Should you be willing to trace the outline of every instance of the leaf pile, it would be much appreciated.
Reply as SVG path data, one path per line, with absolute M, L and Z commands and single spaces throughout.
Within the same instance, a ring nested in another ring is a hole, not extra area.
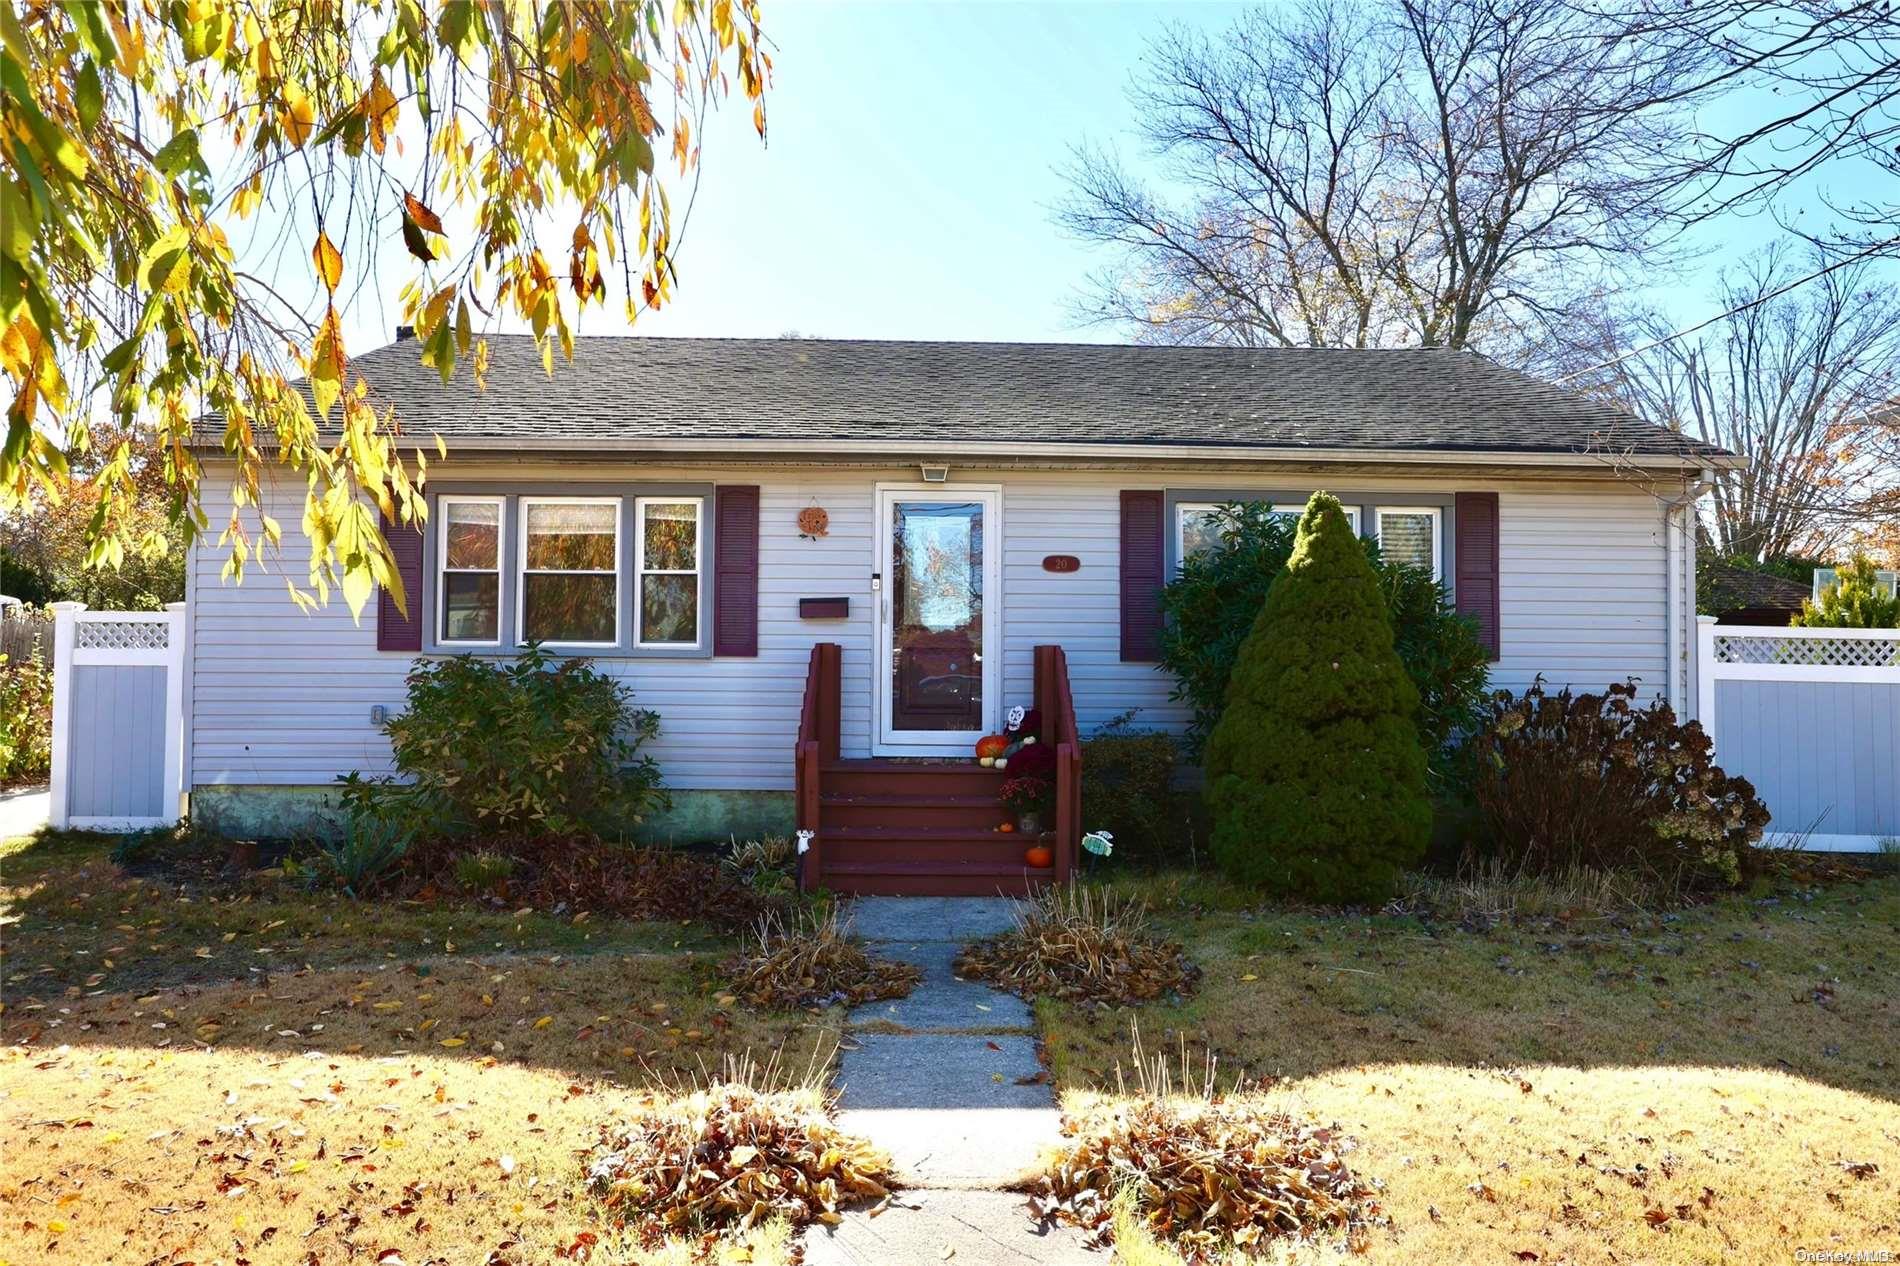
M 1107 1006 L 1130 1005 L 1193 993 L 1201 973 L 1178 943 L 1162 939 L 1151 932 L 1147 907 L 1077 886 L 1066 891 L 1051 889 L 1018 910 L 1016 927 L 1002 936 L 967 946 L 954 964 L 958 975 L 983 980 L 1029 999 L 1044 996 Z
M 891 1176 L 890 1157 L 863 1140 L 837 1129 L 821 1094 L 807 1087 L 764 1092 L 743 1081 L 726 1080 L 686 1094 L 648 1094 L 625 1122 L 604 1127 L 585 1167 L 590 1190 L 607 1210 L 627 1218 L 636 1230 L 651 1237 L 722 1227 L 749 1227 L 776 1215 L 798 1227 L 817 1222 L 836 1225 L 842 1205 L 886 1197 Z
M 822 915 L 798 914 L 789 921 L 769 912 L 760 918 L 745 946 L 723 968 L 735 992 L 754 1005 L 784 1009 L 839 1004 L 856 1005 L 875 1000 L 905 997 L 920 981 L 921 969 L 911 964 L 873 958 L 842 929 L 836 907 Z
M 1175 1246 L 1190 1265 L 1226 1260 L 1230 1248 L 1254 1250 L 1277 1238 L 1307 1239 L 1330 1232 L 1356 1240 L 1381 1217 L 1376 1184 L 1353 1173 L 1342 1159 L 1353 1142 L 1332 1130 L 1300 1122 L 1251 1098 L 1142 1096 L 1129 1100 L 1113 1100 L 1064 1119 L 1064 1132 L 1075 1140 L 1040 1181 L 1031 1207 L 1044 1221 L 1064 1220 L 1090 1231 L 1099 1246 L 1112 1243 L 1114 1206 L 1119 1196 L 1151 1234 Z
M 739 930 L 757 921 L 769 908 L 769 900 L 710 861 L 665 848 L 628 846 L 580 836 L 501 842 L 431 841 L 413 850 L 403 864 L 412 880 L 411 896 L 458 891 L 457 861 L 477 851 L 509 858 L 515 866 L 504 886 L 506 903 L 608 915 L 635 920 L 699 921 L 726 930 Z

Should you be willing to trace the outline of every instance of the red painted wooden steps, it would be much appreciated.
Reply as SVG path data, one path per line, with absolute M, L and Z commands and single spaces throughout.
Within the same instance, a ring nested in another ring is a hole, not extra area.
M 814 834 L 802 867 L 802 884 L 850 894 L 1022 896 L 1049 882 L 1065 882 L 1073 865 L 1075 838 L 1063 845 L 1065 831 L 1078 836 L 1079 761 L 1065 667 L 1059 648 L 1037 647 L 1037 698 L 1046 722 L 1042 741 L 1058 742 L 1057 812 L 1044 825 L 1055 830 L 1040 840 L 996 829 L 1014 817 L 996 798 L 1007 773 L 978 765 L 973 758 L 944 760 L 842 758 L 839 751 L 841 651 L 837 644 L 821 643 L 813 648 L 795 757 L 798 826 Z M 1039 842 L 1050 846 L 1056 865 L 1029 869 L 1022 860 L 1026 849 Z

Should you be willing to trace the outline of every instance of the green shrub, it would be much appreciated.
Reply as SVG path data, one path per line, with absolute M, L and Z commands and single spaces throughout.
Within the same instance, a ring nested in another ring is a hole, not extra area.
M 318 860 L 318 869 L 351 896 L 361 898 L 369 895 L 392 876 L 412 847 L 413 838 L 405 824 L 397 820 L 370 813 L 358 813 L 351 816 L 342 839 L 323 843 Z
M 1796 627 L 1879 629 L 1900 627 L 1900 594 L 1890 595 L 1879 585 L 1876 566 L 1865 554 L 1858 554 L 1851 560 L 1837 569 L 1835 582 L 1823 587 L 1819 602 L 1804 600 L 1801 612 L 1790 621 Z
M 1191 824 L 1180 795 L 1173 789 L 1180 747 L 1169 734 L 1133 728 L 1131 711 L 1109 721 L 1082 744 L 1081 813 L 1085 830 L 1106 830 L 1112 835 L 1117 855 L 1142 862 L 1179 861 L 1191 845 Z
M 370 780 L 353 773 L 344 779 L 343 801 L 353 818 L 367 814 L 399 823 L 412 836 L 431 838 L 527 839 L 545 836 L 622 836 L 665 801 L 657 764 L 638 749 L 658 732 L 658 714 L 631 708 L 631 690 L 580 660 L 553 661 L 533 646 L 513 661 L 493 662 L 469 656 L 419 662 L 409 675 L 407 708 L 385 725 L 398 773 L 396 780 Z
M 1493 699 L 1491 715 L 1470 741 L 1472 795 L 1487 829 L 1482 849 L 1512 870 L 1551 876 L 1581 868 L 1628 871 L 1678 892 L 1737 886 L 1753 872 L 1755 845 L 1768 823 L 1769 811 L 1746 779 L 1728 776 L 1712 760 L 1712 742 L 1697 723 L 1679 723 L 1668 703 L 1660 699 L 1638 708 L 1634 682 L 1615 684 L 1602 694 L 1547 693 L 1539 680 L 1520 697 L 1502 691 Z
M 1274 580 L 1284 571 L 1294 547 L 1295 525 L 1260 501 L 1222 505 L 1214 513 L 1218 543 L 1183 559 L 1178 576 L 1164 588 L 1162 603 L 1166 619 L 1161 638 L 1161 664 L 1176 680 L 1173 698 L 1190 704 L 1193 714 L 1187 738 L 1187 756 L 1199 758 L 1223 707 L 1241 642 L 1246 638 Z M 1360 542 L 1373 564 L 1396 637 L 1396 648 L 1419 698 L 1416 722 L 1436 780 L 1445 780 L 1453 769 L 1452 740 L 1472 729 L 1483 710 L 1488 658 L 1472 624 L 1455 612 L 1444 589 L 1426 570 L 1380 560 L 1376 542 Z
M 1219 864 L 1236 877 L 1286 895 L 1330 902 L 1366 902 L 1390 895 L 1400 874 L 1424 855 L 1433 817 L 1426 791 L 1426 759 L 1417 728 L 1418 693 L 1400 660 L 1378 576 L 1334 496 L 1315 492 L 1299 522 L 1294 548 L 1239 650 L 1224 709 L 1207 743 L 1208 800 L 1213 819 L 1212 849 Z
M 20 662 L 0 653 L 0 785 L 42 781 L 50 774 L 51 746 L 52 675 L 38 654 Z

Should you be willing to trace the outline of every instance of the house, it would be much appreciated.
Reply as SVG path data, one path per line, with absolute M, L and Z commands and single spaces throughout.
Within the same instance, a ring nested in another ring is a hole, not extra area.
M 379 720 L 404 704 L 404 676 L 416 655 L 511 653 L 528 638 L 595 659 L 663 718 L 655 752 L 677 806 L 648 833 L 683 840 L 810 827 L 825 883 L 856 891 L 993 891 L 1000 875 L 1022 876 L 1021 841 L 997 834 L 996 774 L 968 760 L 975 738 L 1001 728 L 1008 707 L 1041 702 L 1050 741 L 1073 740 L 1130 708 L 1143 726 L 1180 727 L 1186 719 L 1156 664 L 1159 591 L 1212 504 L 1258 498 L 1295 510 L 1319 487 L 1339 495 L 1360 531 L 1437 573 L 1492 649 L 1494 683 L 1600 686 L 1628 676 L 1686 706 L 1696 619 L 1690 502 L 1724 455 L 1609 407 L 1456 350 L 1361 351 L 805 340 L 587 339 L 548 375 L 528 338 L 495 337 L 485 390 L 461 371 L 447 388 L 402 340 L 352 362 L 419 446 L 441 435 L 449 456 L 429 462 L 429 525 L 391 532 L 411 601 L 406 617 L 387 598 L 358 624 L 342 604 L 300 611 L 273 580 L 223 583 L 216 544 L 198 547 L 191 568 L 187 773 L 194 816 L 231 831 L 309 829 L 339 774 L 388 768 Z M 1064 764 L 1056 871 L 1068 862 L 1077 832 L 1072 764 Z M 205 497 L 213 523 L 228 514 L 230 468 L 207 450 Z M 286 482 L 264 507 L 286 525 L 299 522 L 303 488 Z
M 1704 604 L 1709 614 L 1716 616 L 1720 623 L 1759 626 L 1788 626 L 1810 596 L 1810 586 L 1783 576 L 1749 567 L 1742 567 L 1719 561 L 1710 564 L 1711 573 L 1704 582 L 1708 595 Z

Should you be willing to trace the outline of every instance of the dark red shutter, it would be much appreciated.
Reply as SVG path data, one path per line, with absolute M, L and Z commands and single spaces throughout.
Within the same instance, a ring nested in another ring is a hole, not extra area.
M 386 589 L 379 590 L 377 613 L 377 647 L 379 651 L 419 652 L 422 648 L 424 612 L 423 576 L 423 536 L 417 524 L 399 524 L 383 516 L 380 527 L 394 559 L 396 571 L 401 580 L 408 611 L 406 616 L 399 610 L 392 594 Z
M 1476 623 L 1481 641 L 1493 661 L 1500 657 L 1499 550 L 1499 498 L 1497 493 L 1461 492 L 1455 496 L 1455 560 L 1454 585 L 1456 610 Z
M 715 489 L 714 578 L 714 654 L 722 656 L 758 656 L 759 486 L 721 486 Z
M 1160 600 L 1165 568 L 1165 500 L 1163 492 L 1123 490 L 1121 494 L 1120 604 L 1120 659 L 1125 662 L 1152 662 L 1159 658 L 1162 619 Z

